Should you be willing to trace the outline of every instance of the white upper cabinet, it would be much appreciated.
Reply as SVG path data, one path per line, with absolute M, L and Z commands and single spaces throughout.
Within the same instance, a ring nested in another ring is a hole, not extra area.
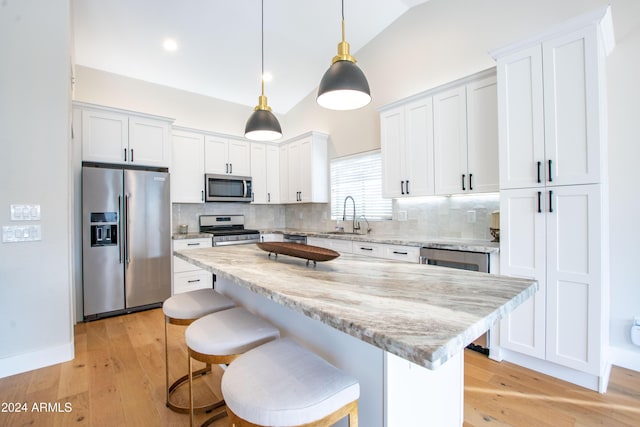
M 204 203 L 204 135 L 199 133 L 189 132 L 174 129 L 172 137 L 172 148 L 173 152 L 172 156 L 171 179 L 171 197 L 173 203 Z
M 512 53 L 498 59 L 498 78 L 500 82 L 499 129 L 501 145 L 500 155 L 501 161 L 500 188 L 520 188 L 547 185 L 587 184 L 600 182 L 602 156 L 600 116 L 601 95 L 596 31 L 592 28 L 576 31 L 550 39 L 523 50 Z
M 280 202 L 285 203 L 325 203 L 329 202 L 328 179 L 328 136 L 317 132 L 310 132 L 285 143 L 280 150 Z M 286 179 L 286 183 L 281 182 Z
M 125 111 L 97 107 L 76 103 L 82 110 L 82 157 L 84 161 L 91 161 L 105 163 L 166 167 L 170 166 L 170 119 L 152 116 L 140 115 Z
M 250 161 L 251 153 L 251 145 L 249 141 L 213 135 L 206 135 L 205 140 L 205 169 L 206 173 L 217 174 L 225 174 L 243 176 L 250 176 L 251 172 Z
M 280 203 L 279 195 L 280 191 L 279 186 L 279 150 L 278 146 L 257 142 L 251 142 L 251 174 L 252 180 L 253 202 L 257 204 Z
M 383 196 L 392 198 L 396 197 L 433 195 L 434 191 L 433 166 L 433 106 L 431 97 L 425 97 L 382 112 L 380 117 L 381 127 L 381 143 L 383 167 Z
M 498 132 L 496 76 L 490 76 L 434 94 L 434 150 L 435 194 L 441 195 L 498 191 Z

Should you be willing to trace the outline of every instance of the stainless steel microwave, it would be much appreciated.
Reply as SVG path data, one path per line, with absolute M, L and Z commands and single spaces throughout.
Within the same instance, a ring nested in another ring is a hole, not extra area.
M 252 181 L 251 177 L 219 174 L 205 174 L 205 202 L 252 202 Z

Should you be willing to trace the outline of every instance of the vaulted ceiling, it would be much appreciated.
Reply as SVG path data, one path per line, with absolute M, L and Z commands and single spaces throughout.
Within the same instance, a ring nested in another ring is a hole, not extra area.
M 261 0 L 72 0 L 74 57 L 76 64 L 253 107 L 257 104 L 260 87 L 261 61 Z M 276 112 L 285 113 L 315 89 L 337 51 L 337 45 L 341 38 L 341 0 L 264 0 L 264 69 L 274 77 L 266 83 L 265 91 L 270 105 Z M 344 5 L 346 37 L 356 58 L 358 50 L 374 38 L 396 19 L 413 7 L 428 0 L 346 0 Z M 162 44 L 168 37 L 177 43 L 176 51 L 166 51 Z

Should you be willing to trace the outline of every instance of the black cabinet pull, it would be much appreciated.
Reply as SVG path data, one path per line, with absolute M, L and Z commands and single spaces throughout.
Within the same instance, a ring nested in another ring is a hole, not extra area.
M 538 161 L 537 164 L 537 183 L 541 183 L 541 170 L 542 162 Z
M 198 246 L 201 244 L 199 243 L 187 243 L 188 246 Z
M 538 198 L 538 213 L 540 213 L 542 212 L 541 207 L 541 200 L 542 192 L 540 191 L 537 192 Z
M 473 190 L 472 181 L 472 174 L 469 174 L 469 190 L 471 191 Z
M 406 194 L 408 195 L 410 194 L 409 189 L 409 180 L 407 180 L 405 186 L 406 190 Z
M 405 194 L 404 189 L 404 182 L 406 181 L 401 181 L 401 194 L 403 195 Z
M 466 175 L 464 174 L 462 174 L 462 191 L 466 191 L 465 184 L 465 179 Z
M 134 150 L 132 149 L 130 149 L 130 161 L 133 162 L 134 162 Z
M 188 283 L 195 283 L 200 282 L 200 279 L 197 279 L 193 280 L 188 280 Z
M 127 159 L 127 150 L 125 147 L 124 152 L 124 160 L 126 163 Z
M 372 251 L 373 251 L 373 248 L 361 247 L 360 248 L 361 250 Z
M 394 251 L 393 252 L 394 254 L 401 255 L 408 255 L 408 252 Z
M 267 193 L 267 201 L 270 202 L 271 202 L 270 197 L 270 193 Z
M 552 202 L 553 196 L 553 192 L 551 189 L 549 192 L 549 212 L 552 213 L 553 213 L 553 207 Z
M 201 199 L 204 203 L 204 190 L 201 190 Z
M 232 163 L 229 163 L 229 173 L 233 174 L 231 173 L 233 173 L 232 167 Z
M 548 160 L 548 181 L 551 182 L 552 182 L 552 160 Z

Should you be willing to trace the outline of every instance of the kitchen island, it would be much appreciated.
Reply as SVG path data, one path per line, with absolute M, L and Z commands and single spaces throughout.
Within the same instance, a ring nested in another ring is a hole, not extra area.
M 175 255 L 216 275 L 216 289 L 272 322 L 281 329 L 283 336 L 290 336 L 339 367 L 356 376 L 361 382 L 360 414 L 361 424 L 370 427 L 417 425 L 424 421 L 432 425 L 462 425 L 463 363 L 463 350 L 470 342 L 535 293 L 537 285 L 535 281 L 422 265 L 382 260 L 347 254 L 329 262 L 307 265 L 305 260 L 281 255 L 277 259 L 253 245 L 233 246 L 177 251 Z

